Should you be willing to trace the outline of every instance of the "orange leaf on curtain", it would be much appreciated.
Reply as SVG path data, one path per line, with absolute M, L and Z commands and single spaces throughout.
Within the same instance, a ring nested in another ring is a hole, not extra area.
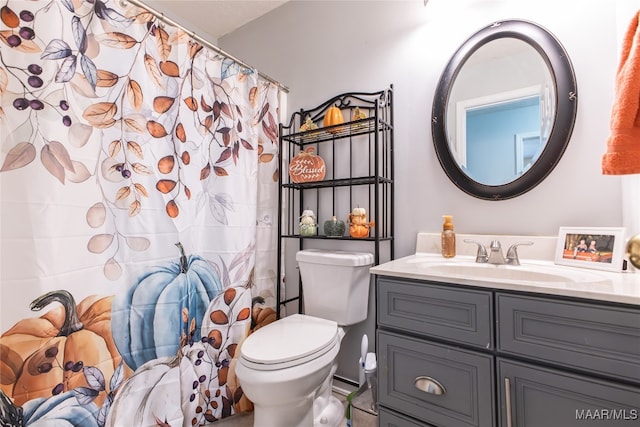
M 0 139 L 0 170 L 3 186 L 0 195 L 3 225 L 0 247 L 3 257 L 0 309 L 1 331 L 16 330 L 10 326 L 43 323 L 29 308 L 41 296 L 57 291 L 78 302 L 97 297 L 114 302 L 111 312 L 99 314 L 101 333 L 114 341 L 107 360 L 97 360 L 92 346 L 65 346 L 74 352 L 35 351 L 37 358 L 15 357 L 15 333 L 0 336 L 0 367 L 1 405 L 22 406 L 25 411 L 47 403 L 69 405 L 66 393 L 73 393 L 87 418 L 91 425 L 105 425 L 121 390 L 136 387 L 155 389 L 154 375 L 168 375 L 161 387 L 171 396 L 164 407 L 159 401 L 148 411 L 139 407 L 140 425 L 155 425 L 170 416 L 176 423 L 220 419 L 251 408 L 235 378 L 233 360 L 246 334 L 272 320 L 276 285 L 278 133 L 279 89 L 255 72 L 198 44 L 180 29 L 159 22 L 148 12 L 109 1 L 8 2 L 1 7 L 0 26 L 2 49 L 0 87 L 3 103 Z M 179 365 L 198 373 L 206 368 L 197 364 L 200 350 L 209 353 L 207 372 L 221 376 L 198 384 L 198 392 L 215 396 L 221 404 L 196 415 L 183 397 Z M 210 304 L 224 304 L 233 334 L 214 339 L 223 328 L 211 328 Z M 36 334 L 19 343 L 23 349 L 39 348 L 44 338 Z M 235 289 L 239 299 L 219 299 L 230 289 Z M 21 382 L 26 368 L 33 381 Z M 185 253 L 178 255 L 175 249 L 178 241 Z M 124 360 L 117 370 L 112 360 Z M 99 319 L 81 318 L 88 325 Z M 20 414 L 16 407 L 11 409 L 4 413 Z M 43 381 L 55 374 L 58 381 Z

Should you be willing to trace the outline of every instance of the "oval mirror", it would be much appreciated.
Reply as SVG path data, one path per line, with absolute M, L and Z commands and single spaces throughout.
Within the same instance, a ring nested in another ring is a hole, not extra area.
M 432 131 L 435 150 L 441 166 L 453 183 L 468 194 L 487 200 L 503 200 L 523 194 L 537 185 L 549 174 L 559 161 L 567 146 L 573 129 L 577 110 L 577 94 L 576 81 L 572 65 L 565 50 L 555 37 L 545 29 L 528 21 L 510 20 L 494 23 L 471 36 L 455 53 L 447 65 L 437 86 L 433 102 Z

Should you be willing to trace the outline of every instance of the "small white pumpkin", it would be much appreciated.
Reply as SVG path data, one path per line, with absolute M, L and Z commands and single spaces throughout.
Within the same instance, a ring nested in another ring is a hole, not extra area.
M 111 406 L 106 422 L 105 427 L 118 427 L 126 425 L 145 426 L 152 426 L 156 423 L 163 422 L 172 426 L 187 426 L 184 419 L 180 391 L 180 361 L 178 356 L 164 357 L 147 362 L 138 368 L 132 376 L 122 384 Z
M 355 216 L 366 216 L 366 212 L 365 208 L 357 207 L 352 209 L 352 214 Z
M 311 210 L 304 210 L 301 217 L 301 224 L 309 225 L 313 225 L 316 224 L 316 218 L 314 212 Z

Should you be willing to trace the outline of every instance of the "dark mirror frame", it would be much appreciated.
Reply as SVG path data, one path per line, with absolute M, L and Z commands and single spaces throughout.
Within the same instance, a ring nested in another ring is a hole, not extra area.
M 432 110 L 432 133 L 435 151 L 442 167 L 453 183 L 465 192 L 480 199 L 491 200 L 504 200 L 518 196 L 530 190 L 544 180 L 557 164 L 565 151 L 572 133 L 577 112 L 577 90 L 575 74 L 567 53 L 557 39 L 545 29 L 531 22 L 519 20 L 507 20 L 494 23 L 480 30 L 472 36 L 456 51 L 443 72 L 436 89 Z M 500 38 L 515 38 L 526 42 L 536 50 L 547 65 L 555 84 L 556 109 L 552 128 L 546 145 L 536 162 L 522 175 L 513 181 L 502 185 L 485 185 L 470 178 L 458 165 L 451 153 L 446 130 L 446 119 L 447 104 L 454 81 L 469 57 L 483 45 Z

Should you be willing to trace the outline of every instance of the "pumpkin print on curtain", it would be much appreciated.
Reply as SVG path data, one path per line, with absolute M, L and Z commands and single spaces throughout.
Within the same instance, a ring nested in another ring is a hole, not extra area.
M 277 185 L 279 87 L 260 78 L 257 72 L 207 49 L 181 30 L 162 23 L 148 11 L 113 0 L 6 0 L 0 7 L 0 262 L 0 425 L 36 426 L 57 423 L 79 426 L 202 426 L 252 408 L 235 376 L 235 359 L 245 337 L 275 319 Z

